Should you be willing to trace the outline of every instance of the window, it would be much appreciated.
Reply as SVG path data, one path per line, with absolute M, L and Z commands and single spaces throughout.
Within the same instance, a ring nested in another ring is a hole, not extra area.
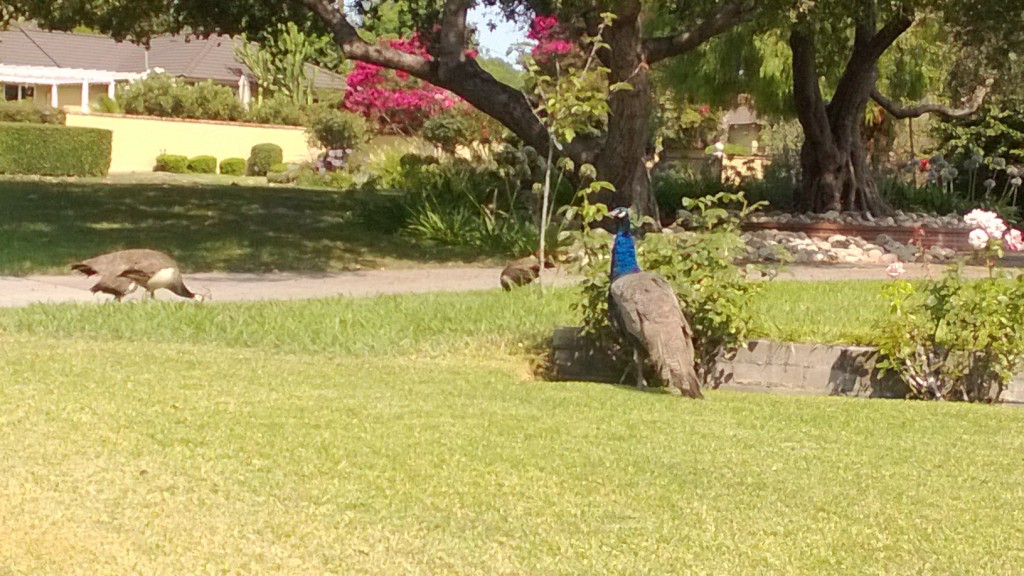
M 15 101 L 34 98 L 34 86 L 21 85 L 5 84 L 4 87 L 4 99 L 8 101 Z

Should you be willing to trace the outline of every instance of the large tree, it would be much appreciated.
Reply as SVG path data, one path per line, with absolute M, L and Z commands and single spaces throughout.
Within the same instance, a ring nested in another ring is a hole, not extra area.
M 545 151 L 551 142 L 544 125 L 536 116 L 528 98 L 517 88 L 499 81 L 466 52 L 472 36 L 467 23 L 467 12 L 478 0 L 438 0 L 414 3 L 417 17 L 411 19 L 429 44 L 429 56 L 410 54 L 365 39 L 369 37 L 360 27 L 370 22 L 347 12 L 346 3 L 327 0 L 234 0 L 225 3 L 206 0 L 106 0 L 58 2 L 47 0 L 16 0 L 0 3 L 3 17 L 31 17 L 47 28 L 68 29 L 83 23 L 122 38 L 144 41 L 154 33 L 188 31 L 201 34 L 210 32 L 249 33 L 252 37 L 282 21 L 295 21 L 308 30 L 316 29 L 329 34 L 348 58 L 400 70 L 457 94 L 475 107 L 501 122 L 526 143 Z M 607 130 L 598 138 L 579 138 L 562 151 L 578 163 L 594 163 L 600 179 L 611 181 L 617 190 L 609 201 L 618 205 L 637 205 L 644 214 L 657 215 L 657 206 L 650 192 L 644 158 L 649 142 L 651 95 L 649 67 L 693 50 L 713 38 L 748 22 L 788 2 L 784 0 L 572 0 L 558 4 L 543 0 L 499 0 L 506 15 L 524 17 L 536 14 L 557 14 L 564 23 L 573 25 L 580 35 L 594 33 L 604 11 L 616 15 L 614 23 L 603 31 L 608 48 L 598 55 L 609 70 L 609 84 L 627 82 L 633 89 L 609 92 Z
M 868 167 L 861 132 L 866 107 L 872 98 L 899 119 L 930 113 L 961 115 L 976 109 L 982 97 L 1005 69 L 1000 61 L 1010 59 L 1022 49 L 1020 23 L 1024 17 L 1024 3 L 1017 0 L 814 0 L 806 3 L 793 20 L 788 40 L 792 53 L 793 95 L 797 114 L 806 138 L 801 155 L 803 180 L 797 203 L 810 211 L 842 210 L 869 211 L 877 214 L 887 212 Z M 961 109 L 937 105 L 904 106 L 882 94 L 877 85 L 880 61 L 912 26 L 930 17 L 943 35 L 937 41 L 943 45 L 959 80 L 958 90 L 970 101 Z M 830 99 L 822 95 L 823 62 L 838 62 L 838 74 Z M 973 62 L 968 70 L 964 63 Z

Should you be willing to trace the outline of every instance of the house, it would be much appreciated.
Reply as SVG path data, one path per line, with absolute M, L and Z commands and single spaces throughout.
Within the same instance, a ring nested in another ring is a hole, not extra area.
M 32 100 L 55 107 L 78 106 L 84 114 L 103 95 L 113 97 L 116 84 L 144 77 L 151 72 L 163 72 L 190 82 L 210 80 L 232 88 L 243 103 L 248 104 L 252 94 L 254 78 L 250 70 L 235 58 L 235 38 L 221 35 L 204 38 L 181 36 L 160 36 L 152 39 L 150 47 L 118 41 L 102 35 L 45 31 L 29 26 L 17 26 L 0 32 L 0 79 L 6 100 Z M 317 88 L 344 90 L 345 77 L 320 68 L 313 76 Z

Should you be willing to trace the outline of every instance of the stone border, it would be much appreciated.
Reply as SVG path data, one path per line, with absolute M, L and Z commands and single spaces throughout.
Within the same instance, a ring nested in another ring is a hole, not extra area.
M 778 342 L 766 340 L 752 340 L 731 359 L 719 358 L 713 378 L 721 383 L 720 389 L 877 398 L 906 398 L 908 390 L 904 384 L 892 376 L 881 377 L 875 367 L 876 348 L 870 347 Z M 579 380 L 618 383 L 622 378 L 622 369 L 602 351 L 593 349 L 579 334 L 578 327 L 563 327 L 555 330 L 552 340 L 552 353 L 549 366 L 549 377 L 554 380 Z M 1001 396 L 1002 403 L 1024 403 L 1024 374 L 1018 374 Z

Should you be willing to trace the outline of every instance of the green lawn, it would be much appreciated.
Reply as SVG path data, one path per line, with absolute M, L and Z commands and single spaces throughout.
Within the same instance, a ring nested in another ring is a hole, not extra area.
M 172 253 L 187 271 L 318 271 L 432 265 L 440 263 L 486 261 L 479 253 L 431 246 L 397 235 L 394 203 L 382 203 L 379 196 L 352 192 L 259 185 L 257 179 L 215 176 L 142 176 L 104 181 L 0 179 L 0 274 L 66 273 L 71 262 L 103 252 L 130 247 L 151 247 Z
M 542 300 L 532 290 L 298 302 L 200 305 L 164 302 L 93 306 L 36 306 L 0 314 L 0 573 L 565 574 L 1019 574 L 1024 572 L 1024 484 L 1024 412 L 1009 407 L 710 392 L 702 402 L 608 385 L 539 382 L 530 375 L 531 353 L 551 325 L 570 320 L 567 289 Z M 817 313 L 778 305 L 777 329 L 799 330 L 782 317 Z M 838 298 L 867 297 L 870 287 L 833 288 Z M 768 289 L 785 295 L 795 288 L 781 283 Z

